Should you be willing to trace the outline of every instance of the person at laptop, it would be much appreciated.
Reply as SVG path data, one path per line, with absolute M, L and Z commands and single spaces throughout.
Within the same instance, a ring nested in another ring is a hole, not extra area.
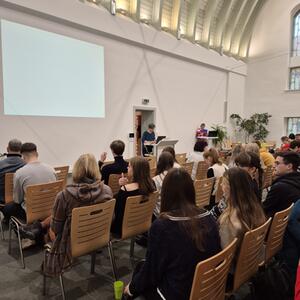
M 142 152 L 143 156 L 145 156 L 152 153 L 153 147 L 152 145 L 156 143 L 155 140 L 155 131 L 154 133 L 155 128 L 155 124 L 151 123 L 148 125 L 148 129 L 143 133 L 142 138 Z

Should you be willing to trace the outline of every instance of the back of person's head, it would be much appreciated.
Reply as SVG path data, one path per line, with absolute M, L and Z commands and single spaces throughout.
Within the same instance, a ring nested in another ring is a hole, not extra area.
M 37 146 L 33 143 L 28 142 L 23 144 L 22 143 L 21 151 L 20 151 L 25 161 L 28 162 L 37 158 L 38 157 Z
M 276 157 L 282 157 L 283 161 L 284 164 L 287 165 L 291 164 L 292 168 L 292 169 L 295 173 L 298 169 L 300 164 L 300 157 L 298 153 L 290 151 L 291 152 L 281 152 L 277 153 Z
M 291 140 L 295 140 L 295 134 L 294 133 L 290 133 L 288 138 Z
M 90 181 L 94 182 L 101 179 L 101 175 L 100 174 L 98 165 L 95 156 L 92 154 L 84 154 L 79 157 L 75 163 L 73 168 L 72 173 L 73 182 L 78 184 L 79 183 L 86 183 Z
M 224 173 L 223 178 L 222 186 L 228 206 L 224 213 L 221 215 L 220 220 L 221 223 L 232 216 L 233 211 L 235 211 L 236 215 L 240 222 L 244 230 L 248 230 L 253 229 L 263 224 L 265 220 L 265 216 L 261 204 L 257 200 L 253 189 L 251 183 L 251 178 L 249 174 L 244 170 L 238 167 L 234 167 L 229 169 Z
M 110 145 L 110 148 L 113 153 L 114 154 L 118 156 L 124 155 L 123 154 L 125 147 L 125 143 L 123 141 L 119 140 L 117 140 L 113 141 Z
M 7 148 L 7 152 L 12 153 L 12 152 L 16 153 L 20 153 L 21 151 L 22 146 L 22 142 L 20 140 L 16 139 L 13 139 L 9 141 Z
M 205 149 L 208 145 L 207 141 L 201 140 L 199 141 L 197 141 L 194 146 L 194 151 L 197 152 L 204 152 Z
M 159 157 L 158 163 L 157 164 L 156 175 L 158 175 L 164 172 L 164 171 L 168 171 L 169 169 L 173 168 L 174 163 L 174 159 L 172 155 L 168 152 L 163 152 Z
M 259 156 L 260 156 L 259 145 L 258 147 L 257 143 L 247 143 L 249 144 L 245 144 L 244 148 L 246 152 L 253 152 L 257 154 Z
M 191 237 L 198 249 L 203 251 L 205 247 L 205 238 L 209 230 L 202 221 L 202 218 L 195 218 L 202 211 L 197 208 L 195 200 L 195 191 L 193 182 L 190 175 L 182 168 L 177 168 L 175 169 L 171 169 L 166 176 L 163 182 L 161 193 L 161 213 L 160 218 L 168 218 L 168 216 L 183 217 L 191 218 L 179 223 L 187 234 Z
M 209 150 L 205 151 L 203 155 L 204 159 L 209 160 L 211 164 L 211 165 L 218 164 L 222 164 L 219 158 L 219 156 L 218 151 L 214 148 L 210 148 Z
M 148 161 L 143 157 L 137 156 L 130 159 L 129 164 L 131 166 L 132 170 L 132 181 L 139 184 L 139 190 L 142 195 L 147 195 L 151 193 L 155 190 L 154 184 L 150 176 L 150 169 Z
M 173 147 L 167 146 L 169 147 L 165 147 L 162 151 L 162 153 L 166 152 L 170 153 L 173 157 L 174 161 L 177 162 L 176 160 L 175 151 Z
M 294 140 L 290 143 L 290 149 L 295 150 L 293 149 L 300 148 L 300 141 Z
M 282 136 L 281 139 L 282 144 L 283 143 L 287 143 L 289 138 L 287 137 L 289 136 Z

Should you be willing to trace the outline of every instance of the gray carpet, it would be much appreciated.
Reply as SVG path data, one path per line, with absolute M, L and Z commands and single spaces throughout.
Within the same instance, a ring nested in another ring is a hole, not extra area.
M 42 283 L 43 279 L 40 271 L 40 267 L 43 257 L 43 252 L 41 247 L 35 246 L 24 251 L 26 268 L 22 270 L 17 241 L 14 233 L 13 236 L 11 256 L 7 254 L 8 244 L 8 232 L 6 229 L 4 241 L 0 240 L 0 300 L 22 299 L 26 300 L 39 299 L 61 299 L 60 287 L 58 278 L 49 278 L 47 281 L 47 296 L 42 296 Z M 113 290 L 113 280 L 110 262 L 107 249 L 103 249 L 102 253 L 97 254 L 96 266 L 94 275 L 90 275 L 90 256 L 84 256 L 76 260 L 72 269 L 64 274 L 64 280 L 66 296 L 67 299 L 94 299 L 103 300 L 114 299 Z M 113 245 L 119 278 L 126 284 L 130 281 L 132 270 L 132 263 L 129 258 L 129 241 L 124 241 Z M 146 250 L 137 245 L 135 245 L 135 261 L 144 258 Z

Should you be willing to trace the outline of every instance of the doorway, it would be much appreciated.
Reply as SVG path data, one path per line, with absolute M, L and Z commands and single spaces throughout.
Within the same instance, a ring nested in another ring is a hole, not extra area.
M 134 107 L 134 137 L 135 135 L 134 143 L 135 141 L 134 149 L 134 153 L 139 156 L 142 155 L 142 147 L 141 140 L 143 132 L 147 130 L 148 126 L 151 122 L 155 124 L 156 118 L 156 109 L 152 107 L 153 108 L 147 107 Z

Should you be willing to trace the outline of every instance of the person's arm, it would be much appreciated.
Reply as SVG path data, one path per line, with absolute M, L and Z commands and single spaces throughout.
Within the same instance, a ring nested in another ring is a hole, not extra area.
M 129 286 L 129 290 L 131 294 L 136 295 L 140 294 L 144 292 L 149 289 L 158 287 L 162 281 L 162 279 L 165 274 L 167 267 L 169 263 L 169 255 L 167 237 L 166 239 L 167 234 L 164 229 L 161 228 L 161 221 L 157 220 L 152 224 L 149 235 L 149 242 L 148 249 L 146 255 L 146 260 L 141 268 L 138 273 L 134 274 L 131 282 Z
M 18 173 L 17 172 L 14 174 L 13 185 L 13 201 L 18 204 L 21 204 L 24 200 L 23 182 L 20 178 Z
M 266 216 L 271 217 L 273 216 L 276 211 L 276 209 L 278 206 L 280 201 L 284 200 L 284 196 L 286 195 L 282 195 L 282 188 L 281 190 L 282 185 L 280 183 L 276 183 L 272 185 L 270 190 L 267 195 L 266 199 L 263 203 L 263 208 L 266 215 Z
M 63 191 L 57 195 L 54 205 L 52 214 L 52 218 L 50 226 L 51 231 L 56 235 L 54 236 L 56 236 L 62 233 L 64 228 L 64 224 L 67 217 L 67 211 L 66 213 L 67 205 L 64 195 Z

